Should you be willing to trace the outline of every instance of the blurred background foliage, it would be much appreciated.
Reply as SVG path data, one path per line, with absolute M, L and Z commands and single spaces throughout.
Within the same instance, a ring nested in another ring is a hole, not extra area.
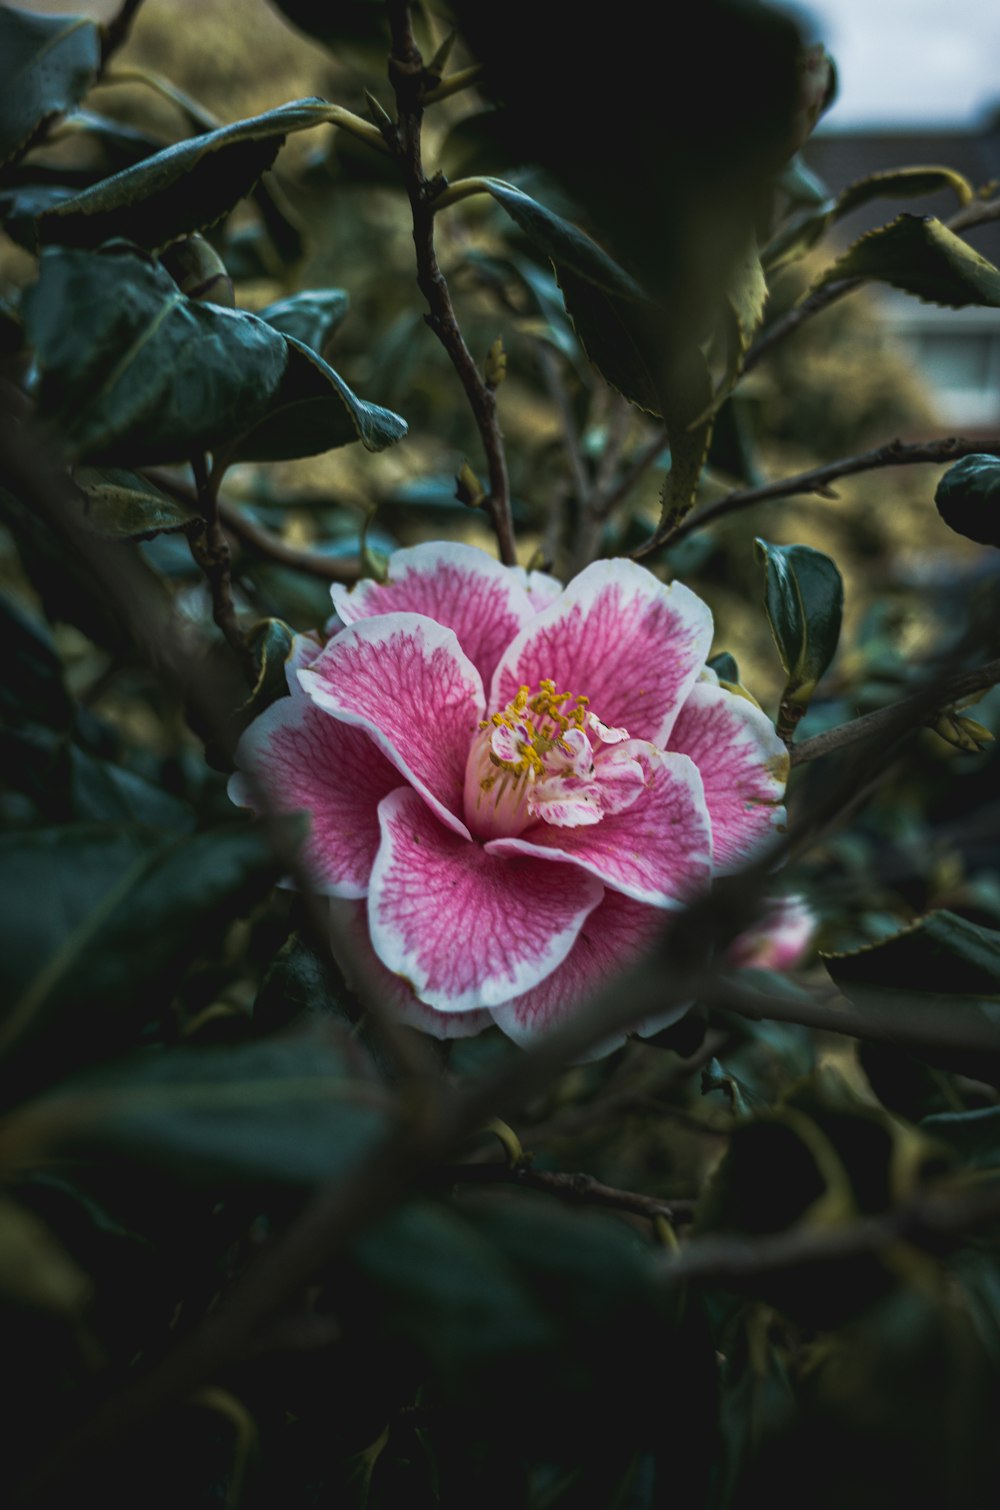
M 121 1400 L 190 1337 L 314 1188 L 354 1172 L 396 1117 L 396 1066 L 314 940 L 303 901 L 282 888 L 272 836 L 234 820 L 224 790 L 227 736 L 250 716 L 193 708 L 124 631 L 87 557 L 66 549 L 25 496 L 3 492 L 3 962 L 13 1010 L 1 1026 L 0 1305 L 8 1326 L 8 1481 L 24 1503 L 62 1503 L 40 1472 L 51 1456 L 113 1505 L 621 1507 L 817 1504 L 986 1506 L 995 1492 L 1000 1316 L 995 1225 L 934 1240 L 891 1226 L 862 1252 L 717 1272 L 687 1287 L 665 1279 L 679 1240 L 825 1233 L 996 1175 L 1000 1144 L 996 1073 L 890 1032 L 863 1043 L 799 1024 L 830 983 L 819 961 L 790 978 L 759 971 L 751 987 L 787 1003 L 787 1022 L 704 1003 L 661 1039 L 567 1071 L 520 1109 L 515 1127 L 534 1162 L 509 1169 L 489 1132 L 312 1276 L 203 1381 L 77 1460 L 65 1445 L 93 1399 Z M 428 109 L 424 159 L 449 176 L 498 173 L 589 230 L 658 298 L 658 318 L 678 348 L 702 340 L 748 221 L 773 213 L 768 184 L 795 147 L 798 36 L 789 20 L 751 3 L 692 8 L 683 51 L 648 47 L 641 13 L 611 14 L 596 33 L 578 13 L 519 3 L 417 8 L 425 57 L 459 26 L 447 73 L 487 62 L 483 78 Z M 414 277 L 410 216 L 390 159 L 324 125 L 288 138 L 265 187 L 205 231 L 233 282 L 237 307 L 258 312 L 303 289 L 346 290 L 321 352 L 359 395 L 406 418 L 408 436 L 374 455 L 352 444 L 315 457 L 234 464 L 224 478 L 240 617 L 315 630 L 330 614 L 328 581 L 256 545 L 242 518 L 294 551 L 345 563 L 438 536 L 495 548 L 485 517 L 455 496 L 463 462 L 481 475 L 480 442 L 451 365 L 426 324 Z M 799 731 L 803 739 L 906 696 L 932 671 L 998 654 L 996 553 L 950 531 L 933 508 L 936 468 L 888 468 L 842 479 L 831 496 L 783 497 L 689 535 L 656 560 L 706 599 L 741 680 L 773 714 L 785 679 L 765 617 L 752 536 L 811 545 L 839 563 L 847 605 L 839 648 Z M 568 576 L 591 556 L 634 550 L 656 527 L 671 458 L 661 421 L 624 401 L 589 363 L 549 260 L 488 195 L 438 216 L 437 249 L 476 361 L 502 339 L 507 375 L 498 393 L 520 557 Z M 0 296 L 10 310 L 37 276 L 26 193 L 82 188 L 198 130 L 318 94 L 375 121 L 394 110 L 381 5 L 147 0 L 107 76 L 4 177 Z M 935 910 L 959 917 L 930 947 L 944 977 L 928 982 L 920 943 L 891 966 L 906 1003 L 925 994 L 997 1032 L 1000 811 L 992 749 L 959 749 L 927 728 L 878 787 L 792 862 L 782 884 L 809 896 L 826 952 L 876 945 Z M 936 427 L 931 394 L 884 338 L 873 298 L 863 290 L 805 322 L 751 371 L 721 410 L 699 485 L 699 503 Z M 245 695 L 210 631 L 211 596 L 181 529 L 127 546 L 153 601 L 162 587 L 235 708 Z M 448 1083 L 493 1072 L 515 1051 L 495 1034 L 440 1050 Z M 776 324 L 832 259 L 825 242 L 774 278 L 766 319 Z M 792 811 L 821 802 L 832 780 L 823 761 L 796 775 Z M 616 1201 L 544 1181 L 569 1170 L 652 1203 Z M 887 992 L 877 947 L 864 980 L 833 977 L 851 1002 Z M 20 385 L 27 359 L 14 336 L 4 373 Z M 680 381 L 668 370 L 656 376 L 667 413 Z M 992 693 L 975 716 L 995 729 L 1000 703 Z M 187 471 L 159 469 L 167 498 Z

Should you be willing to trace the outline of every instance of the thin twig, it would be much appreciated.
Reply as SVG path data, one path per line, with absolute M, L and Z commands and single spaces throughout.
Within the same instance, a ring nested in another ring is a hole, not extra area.
M 1000 682 L 1000 657 L 979 667 L 960 673 L 945 683 L 941 682 L 908 698 L 815 736 L 794 747 L 791 752 L 791 765 L 797 766 L 822 757 L 862 741 L 914 731 L 923 726 L 933 714 L 978 692 L 982 692 Z
M 136 15 L 144 0 L 124 0 L 117 13 L 102 29 L 101 61 L 102 69 L 127 40 Z
M 504 1184 L 549 1194 L 573 1204 L 591 1205 L 617 1210 L 649 1220 L 661 1215 L 673 1223 L 692 1219 L 694 1203 L 689 1200 L 671 1201 L 609 1186 L 583 1172 L 562 1172 L 538 1170 L 527 1164 L 512 1168 L 506 1164 L 491 1162 L 451 1165 L 433 1174 L 450 1183 L 488 1185 Z
M 779 498 L 806 495 L 827 496 L 830 483 L 845 477 L 873 470 L 924 463 L 943 464 L 1000 446 L 1000 440 L 951 436 L 927 442 L 905 443 L 897 438 L 867 452 L 825 464 L 797 474 L 749 489 L 734 491 L 690 517 L 671 530 L 658 530 L 631 554 L 638 560 L 667 544 L 673 544 L 697 530 L 757 504 Z
M 846 295 L 856 291 L 868 280 L 860 278 L 851 278 L 824 285 L 766 328 L 748 352 L 743 368 L 744 376 L 776 345 L 785 339 L 809 319 Z M 943 223 L 947 228 L 956 232 L 964 231 L 1000 218 L 1000 198 L 976 202 L 964 207 Z
M 232 594 L 229 546 L 220 522 L 216 482 L 210 475 L 202 457 L 197 456 L 192 459 L 192 469 L 195 477 L 197 504 L 205 522 L 203 531 L 190 530 L 187 537 L 193 558 L 204 573 L 211 595 L 213 619 L 238 658 L 251 688 L 256 684 L 257 673 L 253 654 L 240 628 Z
M 418 285 L 430 310 L 425 319 L 447 353 L 467 395 L 486 455 L 490 488 L 486 505 L 497 539 L 501 560 L 508 565 L 516 564 L 516 548 L 512 524 L 506 458 L 497 417 L 495 393 L 487 383 L 470 352 L 458 324 L 448 285 L 438 262 L 434 242 L 435 184 L 426 178 L 422 160 L 421 131 L 427 76 L 412 30 L 409 4 L 402 0 L 395 0 L 387 6 L 392 38 L 389 71 L 398 106 L 398 158 L 411 208 Z

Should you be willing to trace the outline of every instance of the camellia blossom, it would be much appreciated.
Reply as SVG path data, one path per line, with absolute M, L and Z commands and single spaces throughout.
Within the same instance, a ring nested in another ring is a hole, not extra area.
M 737 937 L 727 951 L 727 962 L 737 967 L 787 971 L 801 963 L 809 951 L 817 926 L 817 918 L 803 896 L 797 895 L 781 895 L 768 900 L 763 915 L 755 925 Z
M 387 581 L 332 588 L 337 617 L 326 646 L 301 638 L 289 663 L 289 693 L 256 718 L 239 743 L 230 795 L 241 805 L 310 815 L 304 860 L 314 887 L 334 898 L 335 936 L 400 1019 L 443 1037 L 464 1036 L 495 1022 L 518 1042 L 545 1030 L 647 949 L 669 916 L 722 874 L 761 854 L 782 824 L 788 755 L 764 712 L 705 668 L 713 633 L 710 610 L 694 593 L 625 559 L 599 561 L 562 587 L 550 577 L 503 566 L 477 548 L 444 542 L 400 550 L 389 557 Z

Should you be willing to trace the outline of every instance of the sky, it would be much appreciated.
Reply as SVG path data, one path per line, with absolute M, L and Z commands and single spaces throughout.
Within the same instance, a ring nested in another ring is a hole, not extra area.
M 864 125 L 933 123 L 969 127 L 1000 106 L 1000 5 L 994 0 L 798 0 L 794 7 L 802 18 L 811 17 L 816 38 L 824 40 L 839 66 L 840 96 L 824 122 L 829 129 Z

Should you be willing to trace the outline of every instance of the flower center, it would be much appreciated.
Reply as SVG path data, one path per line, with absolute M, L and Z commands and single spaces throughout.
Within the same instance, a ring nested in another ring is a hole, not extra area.
M 524 685 L 506 708 L 482 722 L 468 757 L 464 795 L 466 823 L 477 837 L 485 839 L 518 835 L 534 822 L 542 821 L 565 828 L 597 823 L 608 811 L 619 811 L 636 797 L 645 780 L 643 769 L 633 758 L 618 759 L 606 748 L 628 740 L 627 730 L 608 728 L 590 711 L 587 697 L 558 691 L 553 680 L 543 680 L 534 694 Z

